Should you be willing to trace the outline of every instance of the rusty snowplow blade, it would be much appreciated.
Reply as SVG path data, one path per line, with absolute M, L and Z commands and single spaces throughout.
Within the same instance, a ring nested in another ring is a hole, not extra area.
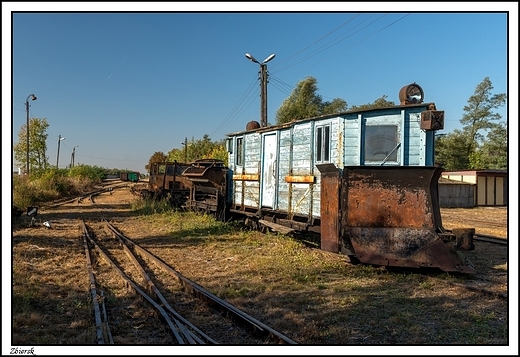
M 340 211 L 342 215 L 340 231 L 340 240 L 341 248 L 353 255 L 362 263 L 386 266 L 424 268 L 438 268 L 447 272 L 476 273 L 475 269 L 450 240 L 445 237 L 442 225 L 438 197 L 438 180 L 443 169 L 435 167 L 352 167 L 346 166 L 341 181 L 341 196 Z

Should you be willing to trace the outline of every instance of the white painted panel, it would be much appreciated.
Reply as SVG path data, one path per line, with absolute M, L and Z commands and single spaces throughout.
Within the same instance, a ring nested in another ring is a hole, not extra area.
M 273 134 L 264 136 L 263 153 L 262 173 L 261 177 L 262 181 L 262 197 L 261 195 L 262 206 L 272 208 L 274 205 L 276 182 L 277 167 L 276 166 L 276 155 L 277 141 L 276 134 Z

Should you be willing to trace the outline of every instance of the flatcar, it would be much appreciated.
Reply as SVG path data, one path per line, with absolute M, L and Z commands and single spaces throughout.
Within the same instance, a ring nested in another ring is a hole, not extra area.
M 164 189 L 168 180 L 170 192 L 184 190 L 183 199 L 175 201 L 186 207 L 214 213 L 221 219 L 242 219 L 253 227 L 297 234 L 312 233 L 319 235 L 321 249 L 347 255 L 353 261 L 369 264 L 401 267 L 436 268 L 451 272 L 475 273 L 474 266 L 460 253 L 461 249 L 472 246 L 470 235 L 456 236 L 443 229 L 438 198 L 438 180 L 443 169 L 435 165 L 434 155 L 435 131 L 444 127 L 444 111 L 437 110 L 434 102 L 424 102 L 424 92 L 418 84 L 412 83 L 399 91 L 400 104 L 392 107 L 349 111 L 294 121 L 284 124 L 264 127 L 248 123 L 246 130 L 227 134 L 228 165 L 210 160 L 178 169 L 176 178 L 166 179 L 151 173 L 150 180 L 156 183 L 160 181 Z M 172 190 L 171 181 L 179 185 L 179 190 Z

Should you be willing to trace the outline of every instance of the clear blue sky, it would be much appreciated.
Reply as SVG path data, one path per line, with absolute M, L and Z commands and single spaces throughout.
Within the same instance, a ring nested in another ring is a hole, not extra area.
M 60 143 L 59 166 L 63 168 L 70 164 L 73 148 L 77 145 L 75 163 L 142 171 L 153 152 L 181 148 L 185 137 L 199 139 L 206 133 L 214 140 L 224 139 L 227 133 L 243 130 L 247 122 L 260 119 L 259 65 L 246 59 L 245 53 L 249 52 L 260 62 L 273 53 L 277 56 L 268 63 L 268 121 L 274 124 L 277 109 L 299 81 L 308 76 L 316 77 L 323 100 L 342 98 L 350 105 L 366 104 L 384 95 L 397 104 L 399 88 L 412 82 L 420 84 L 425 92 L 425 101 L 432 101 L 446 113 L 445 134 L 459 127 L 464 105 L 482 79 L 489 77 L 496 93 L 508 92 L 508 44 L 514 44 L 506 13 L 448 13 L 394 12 L 366 13 L 367 10 L 399 10 L 399 5 L 358 6 L 360 12 L 338 12 L 355 6 L 329 6 L 333 13 L 180 13 L 168 12 L 143 14 L 142 10 L 202 10 L 192 2 L 182 6 L 162 3 L 155 6 L 130 3 L 125 8 L 71 3 L 55 9 L 79 11 L 55 13 L 12 13 L 12 92 L 12 103 L 5 104 L 7 94 L 2 97 L 4 112 L 12 106 L 12 141 L 17 143 L 19 130 L 26 122 L 25 100 L 33 92 L 39 99 L 30 102 L 30 117 L 47 118 L 49 125 L 47 147 L 50 164 L 55 165 L 59 135 L 66 138 Z M 6 5 L 15 10 L 49 10 L 45 3 L 28 6 L 19 3 Z M 132 13 L 101 13 L 114 8 L 118 10 L 141 11 Z M 226 6 L 209 3 L 209 10 L 226 10 Z M 443 4 L 429 9 L 450 10 L 449 5 Z M 257 5 L 242 6 L 249 10 L 265 9 Z M 500 10 L 500 5 L 487 5 L 487 9 Z M 507 120 L 507 107 L 498 111 Z M 92 13 L 78 13 L 85 10 L 97 11 Z M 314 4 L 313 10 L 323 9 Z M 9 39 L 4 35 L 5 47 Z

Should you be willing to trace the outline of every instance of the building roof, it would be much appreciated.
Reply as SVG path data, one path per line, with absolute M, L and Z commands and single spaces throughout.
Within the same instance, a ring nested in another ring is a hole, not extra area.
M 378 108 L 373 108 L 361 109 L 349 110 L 341 112 L 328 114 L 312 117 L 295 120 L 281 124 L 272 125 L 265 127 L 261 127 L 249 130 L 244 130 L 227 134 L 225 135 L 229 136 L 240 135 L 246 132 L 262 132 L 281 129 L 290 127 L 295 124 L 304 122 L 331 118 L 335 118 L 351 114 L 361 113 L 374 111 L 375 112 L 380 111 L 397 110 L 412 108 L 428 107 L 435 104 L 432 102 L 422 102 L 422 103 L 392 106 L 388 107 Z
M 484 169 L 482 170 L 464 170 L 448 171 L 444 171 L 443 170 L 442 175 L 473 175 L 480 176 L 478 175 L 485 176 L 492 176 L 494 175 L 503 176 L 507 175 L 507 170 L 498 170 Z
M 441 184 L 450 184 L 467 185 L 476 185 L 473 183 L 471 183 L 463 181 L 457 180 L 453 180 L 442 177 L 440 177 L 438 183 Z

